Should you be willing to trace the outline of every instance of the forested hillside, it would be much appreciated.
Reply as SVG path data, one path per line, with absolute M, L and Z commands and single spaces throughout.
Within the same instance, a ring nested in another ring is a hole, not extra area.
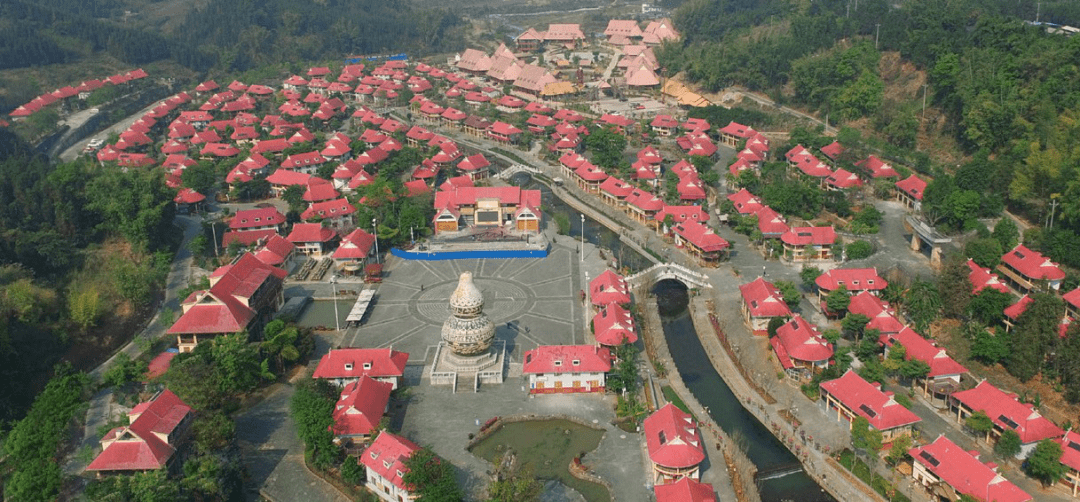
M 977 217 L 996 217 L 1005 206 L 1038 225 L 1048 221 L 1052 198 L 1058 200 L 1054 230 L 1033 233 L 1028 243 L 1050 253 L 1055 260 L 1080 267 L 1080 150 L 1075 146 L 1080 138 L 1080 38 L 1048 33 L 1043 27 L 1032 25 L 1038 7 L 1041 21 L 1080 26 L 1080 6 L 1074 2 L 1016 2 L 1008 0 L 910 0 L 897 4 L 881 0 L 799 2 L 691 0 L 675 11 L 674 22 L 684 35 L 682 43 L 663 47 L 658 56 L 671 74 L 681 72 L 711 91 L 734 84 L 766 92 L 777 99 L 829 115 L 834 123 L 864 119 L 874 133 L 877 148 L 903 160 L 916 151 L 918 134 L 954 137 L 961 156 L 973 159 L 965 165 L 943 165 L 929 157 L 913 167 L 935 178 L 927 192 L 926 213 L 945 231 L 978 229 Z M 940 121 L 926 120 L 921 107 L 921 93 L 905 97 L 887 95 L 881 71 L 881 54 L 886 51 L 897 54 L 926 75 L 927 102 L 933 116 L 945 117 Z
M 126 63 L 136 65 L 171 58 L 194 70 L 240 71 L 270 63 L 304 60 L 325 60 L 349 55 L 389 51 L 418 53 L 459 50 L 462 44 L 460 32 L 461 18 L 448 11 L 414 8 L 404 1 L 390 3 L 373 0 L 346 1 L 340 0 L 257 1 L 253 0 L 211 0 L 191 11 L 175 31 L 166 34 L 150 27 L 114 20 L 122 11 L 121 1 L 83 2 L 76 0 L 12 0 L 0 3 L 0 69 L 71 62 L 103 51 Z

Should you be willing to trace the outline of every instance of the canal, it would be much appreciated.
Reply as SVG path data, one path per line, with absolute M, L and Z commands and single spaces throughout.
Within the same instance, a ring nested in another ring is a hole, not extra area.
M 798 460 L 769 430 L 747 411 L 720 376 L 705 353 L 687 309 L 689 301 L 686 285 L 672 280 L 665 280 L 658 283 L 651 291 L 657 298 L 665 336 L 674 361 L 685 383 L 698 401 L 710 410 L 710 416 L 731 437 L 744 437 L 748 445 L 747 455 L 761 473 L 772 473 L 759 478 L 760 495 L 763 502 L 797 501 L 802 502 L 836 502 L 801 469 Z M 542 190 L 542 201 L 553 221 L 555 215 L 564 213 L 570 220 L 570 236 L 579 239 L 583 229 L 587 241 L 609 250 L 619 261 L 620 265 L 634 272 L 646 268 L 652 263 L 620 241 L 617 234 L 601 224 L 587 217 L 583 228 L 580 213 L 553 195 L 548 187 L 531 179 L 526 173 L 513 176 L 513 181 L 525 188 Z
M 764 502 L 796 501 L 803 502 L 835 501 L 800 468 L 796 458 L 768 429 L 746 410 L 717 372 L 701 344 L 687 307 L 689 300 L 686 286 L 674 280 L 665 280 L 657 283 L 651 291 L 656 297 L 662 321 L 662 328 L 674 362 L 686 385 L 700 403 L 708 409 L 711 417 L 731 438 L 746 438 L 747 455 L 760 472 L 777 473 L 759 478 L 760 495 Z

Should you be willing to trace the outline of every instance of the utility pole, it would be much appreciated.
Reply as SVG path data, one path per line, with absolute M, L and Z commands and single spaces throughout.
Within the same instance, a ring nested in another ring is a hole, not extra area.
M 1037 3 L 1037 11 L 1035 21 L 1037 23 L 1039 22 L 1041 11 L 1041 1 Z
M 875 41 L 875 50 L 877 50 L 879 46 L 880 25 L 880 23 L 876 23 L 875 26 L 876 26 Z
M 923 84 L 923 93 L 922 114 L 921 121 L 925 121 L 926 100 L 927 90 L 927 84 Z
M 1049 229 L 1052 229 L 1053 227 L 1054 218 L 1056 210 L 1056 206 L 1059 204 L 1056 198 L 1058 194 L 1052 194 L 1050 205 L 1051 209 L 1049 221 Z

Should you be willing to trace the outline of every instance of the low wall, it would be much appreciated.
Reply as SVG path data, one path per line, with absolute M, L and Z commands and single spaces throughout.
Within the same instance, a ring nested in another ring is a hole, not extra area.
M 548 249 L 526 250 L 490 250 L 411 252 L 392 247 L 391 255 L 408 260 L 438 261 L 443 260 L 490 259 L 531 258 L 545 258 L 548 254 Z

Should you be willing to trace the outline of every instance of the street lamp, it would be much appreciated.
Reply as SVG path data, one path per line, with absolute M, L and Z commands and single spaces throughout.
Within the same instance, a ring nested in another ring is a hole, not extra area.
M 584 260 L 584 242 L 585 232 L 584 228 L 585 220 L 585 215 L 581 213 L 581 248 L 580 261 L 583 262 Z
M 380 263 L 379 255 L 378 242 L 377 231 L 376 218 L 372 218 L 372 222 L 374 241 L 375 245 L 376 257 L 376 263 Z
M 333 292 L 333 298 L 335 317 L 335 330 L 340 331 L 339 319 L 338 304 L 336 289 L 337 275 L 336 273 L 331 276 L 330 283 L 332 284 Z

